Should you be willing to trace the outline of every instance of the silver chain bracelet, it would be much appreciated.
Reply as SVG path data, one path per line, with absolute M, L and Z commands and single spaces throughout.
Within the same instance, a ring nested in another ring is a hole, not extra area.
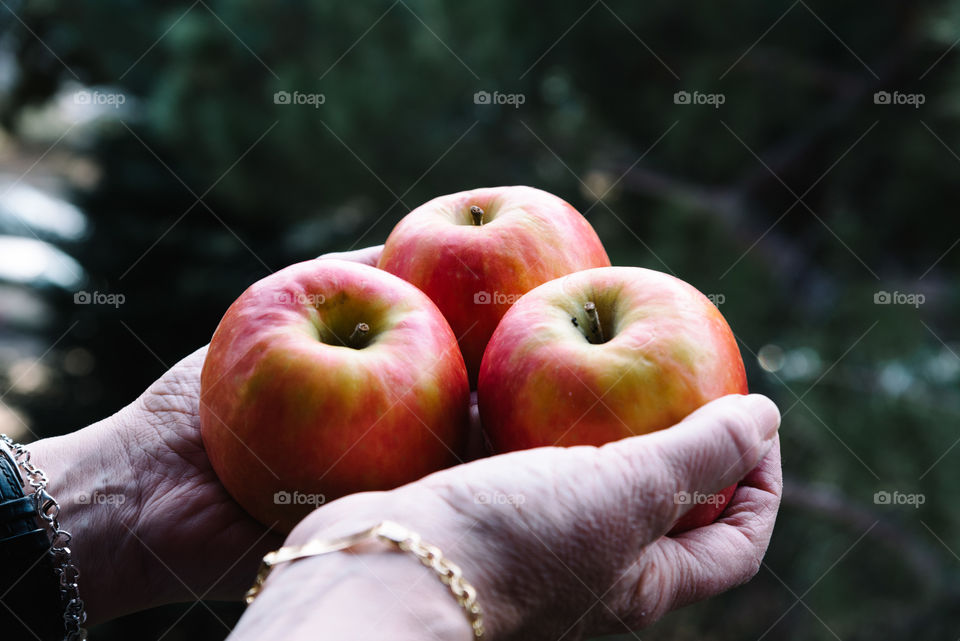
M 51 531 L 52 537 L 49 553 L 59 580 L 59 588 L 64 608 L 65 641 L 84 641 L 87 637 L 87 632 L 83 627 L 87 617 L 82 599 L 80 599 L 78 584 L 79 571 L 72 562 L 69 544 L 72 538 L 71 532 L 61 529 L 59 521 L 60 505 L 46 490 L 48 479 L 45 473 L 30 462 L 30 453 L 23 445 L 16 443 L 5 434 L 0 434 L 0 440 L 13 451 L 15 461 L 26 474 L 28 483 L 34 490 L 33 498 L 37 513 Z

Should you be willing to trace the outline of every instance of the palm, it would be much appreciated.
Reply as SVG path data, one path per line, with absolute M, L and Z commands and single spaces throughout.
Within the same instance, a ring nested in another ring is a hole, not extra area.
M 179 362 L 150 387 L 129 410 L 138 414 L 131 422 L 130 455 L 138 472 L 141 494 L 139 522 L 151 523 L 150 531 L 134 532 L 148 549 L 147 559 L 167 568 L 154 568 L 156 572 L 172 572 L 196 597 L 236 598 L 251 581 L 258 560 L 264 552 L 278 545 L 283 540 L 249 516 L 229 495 L 216 476 L 202 443 L 199 418 L 200 374 L 206 350 L 205 346 Z M 203 559 L 203 563 L 179 564 L 188 549 L 192 558 Z
M 202 442 L 199 417 L 200 375 L 207 349 L 203 347 L 180 361 L 149 388 L 135 404 L 124 410 L 127 428 L 123 445 L 128 451 L 133 468 L 138 472 L 139 510 L 134 519 L 135 524 L 151 524 L 142 531 L 136 526 L 127 528 L 147 550 L 143 556 L 146 576 L 157 576 L 172 572 L 180 584 L 187 587 L 194 597 L 237 598 L 252 581 L 259 559 L 269 550 L 280 546 L 283 536 L 271 532 L 242 509 L 227 492 L 215 474 Z M 327 256 L 376 265 L 382 246 Z

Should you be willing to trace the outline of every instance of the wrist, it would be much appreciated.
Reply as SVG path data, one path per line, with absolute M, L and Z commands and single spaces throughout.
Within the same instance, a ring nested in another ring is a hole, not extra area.
M 345 497 L 316 510 L 292 531 L 284 545 L 295 546 L 314 540 L 327 540 L 356 533 L 386 520 L 394 521 L 419 535 L 424 543 L 437 547 L 446 559 L 461 568 L 463 579 L 477 590 L 477 601 L 483 611 L 485 639 L 511 639 L 520 627 L 521 608 L 504 587 L 511 579 L 507 571 L 509 551 L 498 548 L 497 542 L 481 534 L 486 528 L 474 518 L 454 508 L 433 488 L 417 483 L 387 492 L 368 492 Z M 437 588 L 439 596 L 469 631 L 467 615 L 448 588 L 442 584 L 434 571 L 424 566 L 411 554 L 394 551 L 386 544 L 374 544 L 395 558 L 400 557 L 395 562 L 419 578 L 419 584 Z
M 74 562 L 80 572 L 80 595 L 87 607 L 89 622 L 95 623 L 146 607 L 151 590 L 157 590 L 159 586 L 147 584 L 142 574 L 142 555 L 134 530 L 137 522 L 139 495 L 136 480 L 119 445 L 117 434 L 122 416 L 118 414 L 76 432 L 35 442 L 27 446 L 33 463 L 46 474 L 49 481 L 47 490 L 60 504 L 60 525 L 73 536 L 70 545 Z
M 244 615 L 232 639 L 284 638 L 293 641 L 321 638 L 350 640 L 388 637 L 399 641 L 439 638 L 455 641 L 470 641 L 474 636 L 464 612 L 449 591 L 428 568 L 420 564 L 415 558 L 388 545 L 371 539 L 346 550 L 302 559 L 277 566 L 267 581 L 265 589 Z

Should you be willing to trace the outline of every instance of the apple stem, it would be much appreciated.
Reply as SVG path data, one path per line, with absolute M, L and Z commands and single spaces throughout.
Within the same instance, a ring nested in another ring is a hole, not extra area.
M 470 212 L 473 218 L 474 225 L 479 226 L 483 224 L 483 217 L 484 213 L 483 209 L 475 205 L 470 207 Z
M 354 330 L 347 341 L 352 345 L 356 346 L 358 340 L 361 340 L 369 331 L 369 325 L 363 322 L 361 322 L 356 325 Z
M 604 337 L 598 313 L 594 302 L 588 301 L 583 307 L 590 322 L 590 329 L 597 339 L 597 343 L 604 343 Z

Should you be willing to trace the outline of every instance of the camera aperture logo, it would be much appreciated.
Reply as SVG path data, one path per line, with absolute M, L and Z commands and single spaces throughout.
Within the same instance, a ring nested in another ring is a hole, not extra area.
M 125 295 L 119 293 L 113 294 L 103 293 L 98 291 L 90 292 L 83 290 L 74 293 L 74 304 L 81 305 L 109 305 L 118 308 L 125 303 Z
M 275 493 L 273 498 L 276 505 L 298 505 L 319 506 L 325 504 L 325 495 L 320 493 L 305 493 L 297 491 L 290 492 L 282 490 Z
M 521 296 L 521 294 L 509 294 L 496 291 L 492 292 L 484 291 L 479 291 L 474 293 L 474 304 L 488 304 L 511 305 L 517 301 Z
M 521 93 L 503 93 L 496 91 L 491 93 L 483 90 L 481 90 L 474 93 L 473 98 L 474 104 L 479 105 L 509 105 L 517 108 L 526 102 L 525 94 Z
M 917 509 L 926 502 L 925 494 L 919 493 L 905 493 L 897 491 L 890 492 L 882 489 L 874 494 L 874 503 L 877 505 L 911 506 Z
M 925 94 L 921 93 L 905 93 L 897 91 L 890 92 L 886 91 L 878 91 L 874 93 L 873 100 L 875 105 L 903 105 L 918 108 L 926 102 Z
M 892 292 L 882 290 L 874 293 L 873 302 L 877 305 L 909 305 L 918 308 L 925 303 L 925 295 L 921 293 L 908 293 L 896 291 Z
M 682 90 L 674 93 L 673 98 L 674 105 L 702 105 L 711 106 L 717 109 L 726 102 L 725 94 L 721 93 L 705 93 L 698 91 L 689 92 Z
M 674 503 L 677 505 L 689 505 L 693 506 L 706 504 L 707 505 L 719 506 L 724 505 L 726 501 L 726 497 L 721 494 L 707 494 L 699 492 L 692 492 L 681 491 L 674 494 Z
M 317 108 L 326 102 L 325 94 L 321 93 L 306 93 L 298 91 L 289 92 L 287 91 L 276 91 L 273 96 L 273 103 L 279 105 L 305 105 Z

